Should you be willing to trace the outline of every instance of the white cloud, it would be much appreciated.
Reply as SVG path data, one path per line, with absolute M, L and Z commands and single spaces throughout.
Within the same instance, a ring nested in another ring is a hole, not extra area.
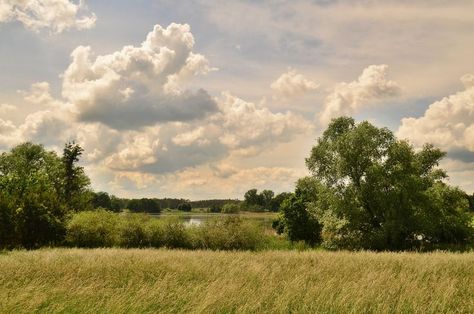
M 290 69 L 285 73 L 284 73 L 276 80 L 271 84 L 271 89 L 280 97 L 289 98 L 301 96 L 309 92 L 316 90 L 320 85 L 308 79 L 301 74 L 298 73 L 294 70 Z
M 183 89 L 185 82 L 194 76 L 207 73 L 213 70 L 204 56 L 192 52 L 194 41 L 189 25 L 172 23 L 166 29 L 157 24 L 140 46 L 127 46 L 113 53 L 92 58 L 92 48 L 81 46 L 72 51 L 72 62 L 64 73 L 62 94 L 65 99 L 74 104 L 80 115 L 82 121 L 101 122 L 117 129 L 135 129 L 160 122 L 192 120 L 203 117 L 217 110 L 216 104 L 205 90 L 194 92 Z
M 225 92 L 219 102 L 220 112 L 213 117 L 218 125 L 223 126 L 219 136 L 219 141 L 226 146 L 233 149 L 254 147 L 255 146 L 259 147 L 267 142 L 271 143 L 277 141 L 287 141 L 297 134 L 305 133 L 311 130 L 313 126 L 305 119 L 288 111 L 284 113 L 272 113 L 268 108 L 251 103 Z
M 25 28 L 36 32 L 42 29 L 48 29 L 53 33 L 60 33 L 66 30 L 75 28 L 79 30 L 92 28 L 95 24 L 96 20 L 95 14 L 79 16 L 79 12 L 85 8 L 83 1 L 76 4 L 68 0 L 2 0 L 0 4 L 0 23 L 4 23 L 13 21 L 17 21 L 23 24 Z
M 398 131 L 398 136 L 409 139 L 415 145 L 420 146 L 427 142 L 432 143 L 446 150 L 474 152 L 474 75 L 465 75 L 461 79 L 466 89 L 444 98 L 431 104 L 420 119 L 411 117 L 402 119 L 401 125 Z
M 352 115 L 362 108 L 370 105 L 378 101 L 399 95 L 401 91 L 400 87 L 395 81 L 387 80 L 387 75 L 388 65 L 371 65 L 363 70 L 362 74 L 356 80 L 349 83 L 340 83 L 334 88 L 333 92 L 328 95 L 325 101 L 323 111 L 320 115 L 320 121 L 324 126 L 333 118 L 344 115 Z
M 191 131 L 179 134 L 174 137 L 173 136 L 172 142 L 177 145 L 180 146 L 188 146 L 197 141 L 198 145 L 200 146 L 204 145 L 209 144 L 209 140 L 205 137 L 205 131 L 204 127 L 201 126 Z
M 0 115 L 2 115 L 2 116 L 6 114 L 16 110 L 16 107 L 12 105 L 4 103 L 2 104 L 0 104 Z

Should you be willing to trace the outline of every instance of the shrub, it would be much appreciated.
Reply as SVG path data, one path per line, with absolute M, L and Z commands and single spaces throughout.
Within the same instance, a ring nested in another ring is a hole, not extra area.
M 119 242 L 119 234 L 118 229 L 120 221 L 119 215 L 112 212 L 101 209 L 96 211 L 87 211 L 75 213 L 67 225 L 67 229 L 66 240 L 68 244 L 72 246 L 92 248 L 97 247 L 109 247 L 117 245 Z
M 163 222 L 158 219 L 149 219 L 145 227 L 145 229 L 148 240 L 150 246 L 153 247 L 157 248 L 165 246 L 165 239 Z
M 150 245 L 150 239 L 149 234 L 147 228 L 150 218 L 143 214 L 126 214 L 121 216 L 118 234 L 119 238 L 119 242 L 120 246 L 129 248 L 134 247 L 145 247 Z
M 163 244 L 168 248 L 192 248 L 192 243 L 191 238 L 189 234 L 186 229 L 186 227 L 183 222 L 176 218 L 167 218 L 163 223 Z
M 71 246 L 92 248 L 97 247 L 105 247 L 120 246 L 128 248 L 143 247 L 156 247 L 223 250 L 253 250 L 268 247 L 268 236 L 264 235 L 262 227 L 256 222 L 235 217 L 218 218 L 205 222 L 198 226 L 187 226 L 178 218 L 155 219 L 143 214 L 117 214 L 102 209 L 97 211 L 88 211 L 76 213 L 69 222 L 67 226 L 67 244 Z
M 207 221 L 196 229 L 196 245 L 200 248 L 218 250 L 255 250 L 262 241 L 263 239 L 263 232 L 256 224 L 249 221 L 246 221 L 238 217 L 227 217 L 223 219 L 215 219 Z
M 224 213 L 238 213 L 240 210 L 240 206 L 238 204 L 232 203 L 226 203 L 222 208 L 221 212 Z

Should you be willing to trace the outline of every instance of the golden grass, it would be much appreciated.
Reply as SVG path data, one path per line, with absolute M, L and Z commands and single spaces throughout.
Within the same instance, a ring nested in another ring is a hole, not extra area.
M 334 252 L 314 251 L 216 252 L 208 251 L 97 249 L 92 250 L 72 249 L 50 249 L 34 251 L 14 251 L 0 255 L 0 313 L 56 312 L 71 313 L 238 313 L 317 313 L 445 313 L 449 312 L 474 313 L 474 253 L 432 253 L 426 254 L 408 253 Z

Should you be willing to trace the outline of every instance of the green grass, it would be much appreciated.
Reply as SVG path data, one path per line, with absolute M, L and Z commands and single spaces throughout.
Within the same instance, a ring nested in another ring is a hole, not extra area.
M 247 313 L 287 313 L 291 312 L 310 313 L 445 313 L 449 312 L 474 313 L 474 253 L 389 253 L 304 251 L 227 252 L 138 249 L 50 249 L 34 251 L 14 251 L 0 254 L 0 313 L 56 312 L 69 313 Z

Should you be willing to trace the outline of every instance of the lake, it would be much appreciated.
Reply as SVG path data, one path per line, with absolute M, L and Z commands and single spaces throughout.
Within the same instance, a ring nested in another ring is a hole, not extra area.
M 174 217 L 178 218 L 184 221 L 185 224 L 190 226 L 192 225 L 197 226 L 208 220 L 235 216 L 239 217 L 243 219 L 251 219 L 262 223 L 263 225 L 271 227 L 272 222 L 277 218 L 278 214 L 270 212 L 244 212 L 236 214 L 210 213 L 197 213 L 193 212 L 189 213 L 175 212 L 166 212 L 159 214 L 149 214 L 153 217 L 159 219 Z

